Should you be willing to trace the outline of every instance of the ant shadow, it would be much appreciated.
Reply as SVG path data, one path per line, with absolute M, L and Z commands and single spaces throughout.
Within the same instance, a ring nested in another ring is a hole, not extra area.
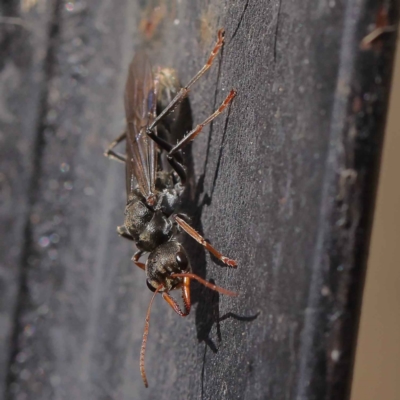
M 201 398 L 203 398 L 204 392 L 204 383 L 207 349 L 210 349 L 214 354 L 218 353 L 219 345 L 222 341 L 221 327 L 220 323 L 230 318 L 244 322 L 250 322 L 254 320 L 258 317 L 259 313 L 249 316 L 241 316 L 231 312 L 226 313 L 222 317 L 220 314 L 220 294 L 194 281 L 192 293 L 192 303 L 197 305 L 195 316 L 195 321 L 198 343 L 205 343 L 202 363 L 201 376 Z M 211 205 L 215 184 L 222 155 L 222 143 L 216 170 L 211 191 L 211 195 L 204 194 L 202 201 L 200 203 L 200 197 L 204 190 L 205 172 L 201 175 L 195 187 L 195 194 L 191 201 L 187 199 L 187 210 L 192 219 L 192 226 L 204 237 L 203 227 L 201 220 L 204 207 Z M 183 242 L 190 250 L 193 272 L 206 280 L 206 250 L 201 246 L 186 237 Z M 230 268 L 223 263 L 211 254 L 212 261 L 220 267 Z M 216 344 L 210 336 L 214 325 L 216 326 L 216 336 L 219 344 Z M 193 159 L 191 156 L 186 165 L 193 167 Z M 226 122 L 224 133 L 223 142 L 224 142 L 227 124 Z M 210 283 L 215 284 L 214 279 L 209 279 Z M 205 165 L 207 165 L 208 151 L 207 156 Z M 209 141 L 211 140 L 211 129 Z M 208 144 L 207 149 L 211 148 Z
M 230 318 L 244 322 L 250 322 L 254 320 L 258 317 L 259 313 L 251 316 L 242 316 L 229 312 L 221 316 L 219 311 L 220 295 L 219 293 L 208 288 L 202 288 L 201 299 L 198 303 L 196 311 L 196 318 L 197 338 L 199 343 L 204 342 L 212 352 L 216 354 L 218 352 L 218 348 L 210 336 L 211 330 L 215 323 L 216 327 L 216 333 L 218 342 L 222 342 L 222 338 L 220 324 L 223 321 Z M 214 280 L 210 278 L 209 282 L 215 284 Z
M 208 141 L 206 159 L 204 165 L 204 172 L 195 183 L 194 176 L 194 167 L 192 145 L 190 144 L 186 147 L 183 155 L 184 163 L 187 169 L 188 179 L 186 189 L 182 197 L 182 205 L 179 211 L 187 215 L 190 219 L 191 226 L 204 237 L 204 233 L 202 223 L 202 215 L 205 207 L 211 205 L 215 187 L 218 176 L 230 113 L 230 107 L 227 114 L 220 151 L 218 157 L 216 169 L 214 173 L 213 182 L 210 194 L 204 192 L 204 184 L 209 155 L 209 151 L 212 137 L 212 131 L 213 125 L 211 125 Z M 197 338 L 199 343 L 204 342 L 209 349 L 214 353 L 218 353 L 218 347 L 211 338 L 211 330 L 215 324 L 218 342 L 222 342 L 222 338 L 220 326 L 220 322 L 230 318 L 240 321 L 247 322 L 253 321 L 258 317 L 258 313 L 251 316 L 242 316 L 229 312 L 221 317 L 219 312 L 220 294 L 208 288 L 195 281 L 192 283 L 191 292 L 191 300 L 192 304 L 197 304 L 196 313 L 196 322 Z M 187 235 L 183 233 L 181 236 L 181 240 L 185 248 L 189 249 L 192 271 L 197 275 L 206 280 L 207 273 L 206 268 L 206 250 L 200 245 Z M 181 104 L 181 112 L 184 112 L 182 120 L 186 122 L 181 127 L 181 134 L 190 130 L 193 123 L 192 113 L 189 101 L 187 100 Z M 212 261 L 220 267 L 229 268 L 229 267 L 212 255 L 211 256 Z M 214 280 L 210 278 L 209 282 L 215 284 Z M 179 132 L 178 128 L 174 132 Z
M 205 193 L 204 185 L 208 166 L 213 130 L 213 123 L 211 123 L 207 146 L 207 151 L 202 174 L 195 182 L 193 149 L 191 143 L 187 145 L 182 153 L 183 163 L 187 170 L 187 181 L 179 212 L 189 216 L 191 226 L 204 238 L 202 222 L 202 217 L 204 209 L 212 204 L 214 191 L 219 173 L 230 115 L 230 106 L 227 111 L 222 140 L 212 182 L 210 193 Z M 203 391 L 207 349 L 211 350 L 214 354 L 218 353 L 219 345 L 222 341 L 221 322 L 231 318 L 243 322 L 250 322 L 258 318 L 258 313 L 251 316 L 242 316 L 229 312 L 222 316 L 220 314 L 220 294 L 194 281 L 191 286 L 191 305 L 197 304 L 195 315 L 195 321 L 198 343 L 205 343 L 201 376 L 201 387 Z M 179 105 L 179 110 L 166 121 L 168 135 L 165 139 L 172 143 L 176 143 L 188 132 L 193 128 L 193 117 L 189 99 L 185 98 Z M 206 262 L 206 249 L 183 232 L 180 236 L 180 241 L 188 251 L 193 273 L 215 285 L 214 279 L 207 279 Z M 220 267 L 230 268 L 212 255 L 211 260 Z M 217 343 L 212 338 L 212 330 L 215 324 L 216 330 Z M 214 97 L 214 110 L 217 100 L 217 91 Z

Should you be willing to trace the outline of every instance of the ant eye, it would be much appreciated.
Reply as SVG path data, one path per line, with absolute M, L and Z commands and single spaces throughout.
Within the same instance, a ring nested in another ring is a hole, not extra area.
M 188 265 L 188 261 L 187 257 L 185 253 L 181 251 L 179 251 L 176 255 L 176 261 L 178 265 L 178 266 L 181 270 L 185 270 L 186 269 Z
M 155 292 L 156 290 L 150 283 L 148 279 L 146 281 L 147 287 L 148 287 L 150 291 Z

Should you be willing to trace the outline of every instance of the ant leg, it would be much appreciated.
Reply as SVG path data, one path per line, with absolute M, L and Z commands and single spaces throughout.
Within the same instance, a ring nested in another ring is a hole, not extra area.
M 232 89 L 218 109 L 204 121 L 191 131 L 178 143 L 169 151 L 167 157 L 171 157 L 177 152 L 183 148 L 186 144 L 195 139 L 196 136 L 201 132 L 205 125 L 206 125 L 213 121 L 216 117 L 222 113 L 225 108 L 226 108 L 236 95 L 236 91 Z
M 129 233 L 125 226 L 122 225 L 117 227 L 117 232 L 120 236 L 132 241 L 134 240 L 130 234 Z M 143 270 L 145 270 L 145 264 L 138 261 L 143 253 L 144 252 L 140 250 L 136 252 L 132 258 L 132 260 L 137 266 Z
M 233 267 L 237 267 L 237 262 L 234 260 L 227 258 L 229 257 L 224 256 L 219 252 L 209 243 L 193 228 L 178 215 L 180 214 L 176 214 L 172 216 L 176 222 L 183 230 L 204 247 L 212 254 L 217 258 L 229 266 Z
M 147 129 L 146 132 L 147 134 L 160 148 L 168 153 L 172 150 L 174 146 L 160 137 L 155 134 L 154 130 Z
M 224 43 L 224 29 L 220 29 L 218 32 L 218 37 L 217 42 L 212 51 L 206 63 L 200 70 L 189 82 L 185 87 L 181 88 L 177 94 L 161 113 L 157 116 L 149 127 L 149 130 L 152 131 L 162 118 L 169 114 L 183 98 L 187 96 L 190 87 L 209 69 L 217 55 Z
M 143 270 L 145 270 L 145 264 L 140 262 L 139 261 L 139 260 L 143 253 L 144 252 L 140 250 L 136 252 L 132 258 L 132 260 L 136 265 L 137 266 Z
M 108 147 L 104 153 L 105 156 L 111 159 L 114 159 L 121 162 L 125 163 L 127 158 L 123 155 L 114 151 L 113 148 L 115 147 L 126 138 L 126 131 L 124 131 L 121 135 L 116 138 Z
M 184 305 L 185 311 L 183 312 L 177 302 L 170 296 L 168 292 L 165 292 L 161 295 L 164 299 L 171 307 L 177 314 L 183 317 L 187 316 L 190 312 L 191 308 L 190 289 L 190 278 L 188 277 L 184 277 L 183 279 L 182 294 Z
M 224 29 L 220 29 L 218 32 L 218 37 L 217 42 L 212 51 L 206 63 L 190 81 L 186 86 L 180 89 L 180 90 L 161 113 L 155 118 L 146 131 L 149 136 L 156 142 L 159 147 L 169 153 L 173 150 L 174 158 L 171 158 L 172 154 L 168 154 L 167 159 L 172 167 L 178 175 L 183 186 L 185 186 L 186 180 L 186 171 L 182 163 L 181 157 L 179 157 L 178 149 L 161 138 L 157 136 L 154 130 L 158 123 L 175 108 L 177 104 L 187 96 L 189 89 L 211 66 L 214 60 L 224 43 Z M 193 132 L 193 131 L 183 139 L 184 143 L 180 142 L 182 147 L 188 141 L 193 140 L 201 130 L 202 126 L 212 121 L 227 105 L 234 96 L 231 92 L 229 101 L 225 100 L 224 107 L 220 107 L 217 112 L 210 117 L 200 126 L 196 127 L 197 131 Z
M 186 168 L 179 162 L 174 158 L 172 156 L 171 158 L 167 157 L 167 159 L 169 163 L 174 170 L 178 175 L 180 180 L 180 184 L 183 186 L 187 185 L 186 184 L 187 178 Z
M 104 155 L 110 159 L 111 159 L 124 163 L 126 162 L 126 157 L 123 155 L 119 153 L 112 151 L 114 150 L 110 150 Z
M 200 283 L 206 287 L 210 289 L 226 295 L 234 297 L 238 295 L 237 293 L 233 292 L 230 291 L 216 285 L 203 279 L 197 275 L 192 273 L 175 273 L 169 276 L 173 278 L 178 277 L 185 277 L 196 280 Z
M 134 240 L 124 225 L 117 227 L 117 232 L 120 236 L 132 241 Z
M 188 215 L 184 213 L 180 213 L 176 214 L 178 215 L 180 219 L 184 220 L 187 224 L 191 224 L 192 222 L 192 218 Z
M 236 91 L 232 89 L 226 98 L 217 110 L 204 121 L 191 131 L 179 142 L 174 146 L 164 140 L 156 135 L 154 131 L 149 128 L 147 129 L 147 133 L 150 138 L 154 140 L 159 147 L 167 152 L 167 159 L 172 167 L 177 173 L 181 180 L 182 185 L 185 186 L 186 182 L 186 171 L 184 167 L 181 162 L 182 157 L 180 155 L 179 151 L 187 144 L 191 141 L 201 132 L 205 125 L 209 124 L 212 121 L 219 115 L 220 115 L 233 99 L 236 95 Z
M 169 152 L 175 147 L 155 134 L 155 132 L 148 129 L 147 132 L 148 135 L 160 148 L 168 153 L 167 158 L 168 162 L 178 175 L 180 179 L 182 186 L 185 186 L 187 177 L 186 170 L 182 163 L 182 156 L 178 153 L 173 157 L 169 157 Z

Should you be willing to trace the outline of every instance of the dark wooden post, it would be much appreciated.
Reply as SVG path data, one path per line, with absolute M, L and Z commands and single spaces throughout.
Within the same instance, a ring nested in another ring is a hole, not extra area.
M 389 91 L 399 5 L 396 1 L 272 1 L 229 0 L 144 2 L 135 0 L 68 2 L 53 0 L 46 2 L 8 2 L 1 6 L 0 33 L 0 199 L 0 399 L 343 399 L 348 398 L 380 153 Z M 226 45 L 214 66 L 189 94 L 194 122 L 201 121 L 215 109 L 233 86 L 239 92 L 230 109 L 197 138 L 189 152 L 194 178 L 188 202 L 197 227 L 217 248 L 240 262 L 237 270 L 222 268 L 192 241 L 187 241 L 194 270 L 207 279 L 241 294 L 236 298 L 228 298 L 193 284 L 194 311 L 185 319 L 180 319 L 158 297 L 153 309 L 146 362 L 150 389 L 143 388 L 138 366 L 145 314 L 151 295 L 146 286 L 144 274 L 129 260 L 135 250 L 114 232 L 124 219 L 124 167 L 101 156 L 106 145 L 124 128 L 123 90 L 128 62 L 136 50 L 145 46 L 154 63 L 178 69 L 182 82 L 187 82 L 205 61 L 220 26 L 226 28 Z

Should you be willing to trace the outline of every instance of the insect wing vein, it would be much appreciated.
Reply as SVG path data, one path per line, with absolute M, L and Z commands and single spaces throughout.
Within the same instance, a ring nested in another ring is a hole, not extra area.
M 150 62 L 146 54 L 142 52 L 138 52 L 134 57 L 129 67 L 128 80 L 127 78 L 125 93 L 125 108 L 127 124 L 127 133 L 126 150 L 127 154 L 126 171 L 126 185 L 128 200 L 137 183 L 143 196 L 147 199 L 155 190 L 155 176 L 157 167 L 156 146 L 154 142 L 146 133 L 146 129 L 156 116 L 156 96 L 155 83 Z

